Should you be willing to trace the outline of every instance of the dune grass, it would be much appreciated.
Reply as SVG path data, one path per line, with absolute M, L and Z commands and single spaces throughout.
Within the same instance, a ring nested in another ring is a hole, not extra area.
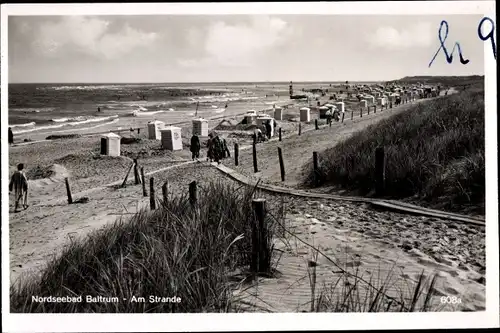
M 243 297 L 232 294 L 235 290 L 253 288 L 252 279 L 255 275 L 249 271 L 251 261 L 253 210 L 251 199 L 260 195 L 255 188 L 237 188 L 217 183 L 213 183 L 205 187 L 201 187 L 197 207 L 192 207 L 187 196 L 169 198 L 168 202 L 160 202 L 158 209 L 133 214 L 130 219 L 121 218 L 113 224 L 91 233 L 81 240 L 72 240 L 38 275 L 26 275 L 11 285 L 11 313 L 171 313 L 236 312 L 247 311 L 249 304 L 252 311 L 261 311 Z M 352 272 L 335 264 L 334 260 L 330 259 L 340 274 L 338 279 L 320 288 L 316 284 L 315 278 L 311 278 L 311 312 L 341 312 L 430 311 L 430 297 L 433 293 L 434 281 L 424 288 L 423 279 L 395 298 L 387 294 L 388 282 L 366 280 L 359 271 Z M 285 208 L 282 200 L 271 200 L 267 215 L 269 263 L 270 271 L 262 275 L 267 278 L 278 276 L 277 266 L 282 255 L 274 251 L 273 238 L 286 239 L 292 237 L 308 245 L 287 228 L 285 221 Z M 35 295 L 41 297 L 83 296 L 82 302 L 70 303 L 37 303 L 31 298 Z M 149 303 L 149 296 L 168 297 L 179 297 L 182 301 L 175 303 Z M 118 298 L 117 302 L 85 302 L 86 295 Z M 144 302 L 131 302 L 133 296 L 146 298 Z M 319 254 L 325 256 L 319 249 L 309 244 L 316 253 L 315 263 Z M 314 266 L 310 266 L 307 272 L 314 275 Z
M 250 265 L 251 241 L 251 228 L 253 216 L 252 199 L 255 190 L 251 188 L 238 189 L 217 183 L 199 189 L 199 201 L 196 209 L 191 206 L 187 197 L 173 198 L 167 202 L 162 202 L 157 210 L 139 212 L 126 221 L 122 218 L 112 225 L 89 234 L 85 239 L 73 241 L 58 256 L 51 260 L 41 274 L 28 276 L 11 286 L 11 312 L 58 312 L 71 313 L 80 312 L 111 313 L 144 312 L 223 312 L 234 311 L 231 294 L 233 286 L 230 277 L 236 272 L 245 275 L 245 268 Z M 119 303 L 32 303 L 32 295 L 43 296 L 87 296 L 118 297 Z M 267 217 L 269 229 L 268 237 L 273 238 L 273 221 L 282 210 L 277 207 L 269 207 Z M 181 303 L 148 303 L 149 295 L 163 297 L 181 297 Z M 124 301 L 123 299 L 131 300 L 132 296 L 147 298 L 145 303 Z
M 406 200 L 434 208 L 464 213 L 484 215 L 485 203 L 485 151 L 484 122 L 484 90 L 472 89 L 413 106 L 406 112 L 395 115 L 369 127 L 344 141 L 320 153 L 320 178 L 323 185 L 331 185 L 336 190 L 343 190 L 353 195 L 374 196 L 374 177 L 375 149 L 380 146 L 384 146 L 386 159 L 386 176 L 385 197 Z M 306 175 L 304 182 L 313 186 L 314 174 L 310 163 L 303 167 Z

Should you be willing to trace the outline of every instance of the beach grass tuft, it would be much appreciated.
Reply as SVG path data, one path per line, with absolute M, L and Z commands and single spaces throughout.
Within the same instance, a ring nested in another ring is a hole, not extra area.
M 476 87 L 425 103 L 420 103 L 410 107 L 406 112 L 397 114 L 368 127 L 364 130 L 356 133 L 351 137 L 320 153 L 320 172 L 322 179 L 322 185 L 332 186 L 335 190 L 343 190 L 350 194 L 364 196 L 375 196 L 375 148 L 384 146 L 386 163 L 384 198 L 401 199 L 433 208 L 463 213 L 485 215 L 485 155 L 484 90 Z M 304 166 L 305 184 L 313 186 L 315 178 L 311 162 Z

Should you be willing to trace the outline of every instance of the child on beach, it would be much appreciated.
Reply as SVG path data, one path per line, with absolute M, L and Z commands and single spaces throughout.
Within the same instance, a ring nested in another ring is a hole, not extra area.
M 17 170 L 12 176 L 9 185 L 9 194 L 14 189 L 15 203 L 15 207 L 14 212 L 17 213 L 19 204 L 24 195 L 23 207 L 24 209 L 28 208 L 27 200 L 28 182 L 23 170 L 24 166 L 22 163 L 17 165 Z

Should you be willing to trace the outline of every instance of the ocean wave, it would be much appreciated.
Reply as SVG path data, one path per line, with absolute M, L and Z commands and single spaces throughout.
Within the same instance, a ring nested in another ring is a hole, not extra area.
M 104 89 L 117 90 L 125 89 L 130 87 L 132 86 L 114 85 L 85 85 L 75 86 L 71 85 L 73 86 L 56 86 L 42 87 L 38 87 L 37 90 L 54 90 L 58 91 L 60 90 L 64 91 L 73 90 L 100 90 Z
M 51 132 L 52 133 L 60 133 L 74 131 L 82 131 L 97 128 L 104 126 L 110 125 L 118 122 L 120 120 L 118 119 L 113 119 L 112 121 L 100 124 L 98 124 L 94 126 L 81 128 L 73 129 L 60 130 Z
M 66 122 L 61 124 L 37 127 L 30 129 L 29 129 L 13 132 L 15 134 L 21 134 L 26 133 L 43 130 L 49 130 L 59 128 L 61 128 L 65 126 L 73 126 L 71 127 L 77 126 L 88 123 L 104 121 L 112 119 L 118 120 L 118 115 L 113 115 L 115 116 L 103 117 L 93 118 L 80 121 L 72 122 Z M 75 130 L 77 129 L 71 129 L 67 131 Z
M 135 117 L 146 116 L 156 115 L 155 114 L 168 112 L 169 111 L 161 110 L 159 111 L 151 111 L 149 112 L 135 111 L 132 112 L 129 114 Z
M 56 108 L 54 107 L 44 107 L 40 108 L 9 108 L 9 112 L 18 112 L 33 113 L 46 112 L 50 112 L 56 110 Z
M 215 109 L 215 113 L 222 113 L 227 109 L 224 108 L 220 108 L 216 110 Z
M 37 124 L 34 122 L 29 122 L 31 123 L 19 124 L 9 125 L 9 127 L 14 128 L 21 127 L 25 127 L 34 126 Z
M 77 116 L 79 117 L 60 118 L 51 119 L 52 122 L 61 123 L 71 121 L 83 121 L 87 119 L 86 117 L 82 116 Z

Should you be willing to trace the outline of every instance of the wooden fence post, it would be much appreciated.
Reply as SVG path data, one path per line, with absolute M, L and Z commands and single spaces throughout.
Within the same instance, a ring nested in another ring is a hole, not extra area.
M 299 126 L 298 133 L 299 137 L 301 134 L 301 122 L 299 122 Z
M 252 148 L 253 158 L 253 162 L 254 172 L 257 173 L 258 171 L 257 157 L 256 144 L 253 144 Z
M 154 191 L 154 179 L 152 176 L 150 179 L 150 208 L 151 210 L 155 210 L 156 208 L 155 189 Z
M 68 200 L 68 204 L 72 204 L 73 202 L 70 186 L 69 181 L 69 180 L 66 176 L 65 181 L 67 194 Z
M 166 203 L 168 199 L 168 181 L 165 181 L 163 185 L 162 186 L 162 191 L 163 201 Z
M 360 108 L 360 117 L 362 117 L 362 108 Z
M 132 160 L 134 161 L 134 171 L 135 183 L 136 185 L 140 184 L 140 180 L 139 175 L 137 159 Z
M 384 147 L 377 147 L 375 151 L 375 170 L 376 192 L 376 196 L 380 196 L 384 195 L 385 187 L 385 158 Z
M 239 145 L 238 143 L 234 143 L 234 154 L 235 162 L 235 166 L 238 166 L 239 164 Z M 255 146 L 255 143 L 254 144 Z
M 197 201 L 197 183 L 196 181 L 192 181 L 189 185 L 189 202 L 192 204 L 190 205 L 195 205 Z
M 318 130 L 319 129 L 318 125 L 318 121 L 319 120 L 315 119 L 315 129 Z
M 319 185 L 319 175 L 318 158 L 318 154 L 317 152 L 313 152 L 313 163 L 314 179 L 315 185 Z
M 140 128 L 137 128 L 137 134 L 140 134 Z
M 341 119 L 342 123 L 344 122 L 345 112 L 342 112 L 342 121 Z M 330 125 L 331 127 L 331 122 Z
M 125 178 L 124 179 L 124 180 L 121 185 L 121 187 L 125 187 L 128 177 L 131 171 L 135 164 L 135 162 L 133 162 L 129 169 L 128 170 L 128 171 Z
M 270 270 L 270 255 L 268 247 L 268 234 L 267 227 L 265 223 L 266 211 L 266 199 L 253 199 L 252 203 L 254 210 L 254 222 L 252 225 L 252 245 L 251 268 L 252 273 L 268 273 Z
M 147 195 L 145 179 L 144 171 L 144 167 L 141 167 L 141 174 L 142 182 L 143 196 L 146 197 Z
M 279 131 L 279 141 L 282 141 L 282 129 L 280 126 Z
M 351 113 L 351 122 L 353 119 L 353 115 L 354 111 L 352 108 Z
M 278 147 L 279 162 L 280 166 L 281 178 L 282 181 L 285 181 L 285 171 L 283 158 L 282 154 L 282 151 L 281 147 Z
M 367 109 L 367 113 L 369 116 L 370 112 L 370 108 L 368 105 Z

